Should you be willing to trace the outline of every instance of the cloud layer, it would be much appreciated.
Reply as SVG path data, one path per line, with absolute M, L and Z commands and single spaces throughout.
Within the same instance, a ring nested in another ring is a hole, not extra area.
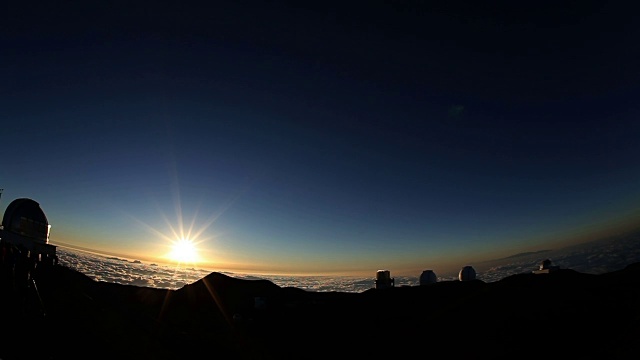
M 556 250 L 541 251 L 533 253 L 515 255 L 510 257 L 489 262 L 472 264 L 477 271 L 477 279 L 487 282 L 497 281 L 511 275 L 529 272 L 537 269 L 542 260 L 550 258 L 555 266 L 572 269 L 582 273 L 599 274 L 619 270 L 632 263 L 640 262 L 640 233 L 615 237 Z M 199 280 L 209 274 L 211 270 L 170 266 L 90 253 L 59 247 L 58 252 L 60 264 L 74 269 L 96 280 L 144 287 L 176 289 Z M 361 292 L 375 287 L 375 273 L 370 277 L 336 276 L 294 276 L 272 275 L 253 275 L 225 272 L 225 274 L 241 279 L 267 279 L 282 287 L 294 287 L 310 291 Z M 390 273 L 395 279 L 395 286 L 418 286 L 420 273 L 413 276 L 393 276 L 393 268 Z M 442 276 L 435 270 L 439 281 L 457 280 L 457 274 L 450 274 Z

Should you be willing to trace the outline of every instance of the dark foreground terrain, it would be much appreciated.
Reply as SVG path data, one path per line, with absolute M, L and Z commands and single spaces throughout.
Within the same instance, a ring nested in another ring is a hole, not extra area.
M 2 273 L 0 359 L 174 359 L 286 359 L 377 358 L 405 359 L 422 358 L 537 358 L 640 359 L 640 262 L 619 271 L 594 276 L 564 268 L 549 274 L 520 274 L 490 283 L 479 281 L 445 281 L 423 286 L 371 289 L 361 293 L 310 292 L 294 288 L 282 288 L 266 280 L 242 280 L 215 273 L 178 290 L 166 290 L 97 282 L 82 274 L 60 265 L 35 268 L 33 284 L 4 268 Z

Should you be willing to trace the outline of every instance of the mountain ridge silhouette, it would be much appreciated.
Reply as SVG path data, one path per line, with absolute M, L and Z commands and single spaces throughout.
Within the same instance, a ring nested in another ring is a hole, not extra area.
M 581 273 L 570 269 L 559 269 L 547 274 L 526 273 L 509 276 L 499 281 L 487 283 L 480 280 L 462 281 L 444 281 L 422 286 L 406 286 L 367 290 L 360 293 L 316 292 L 290 287 L 281 287 L 268 280 L 242 279 L 216 272 L 176 290 L 161 289 L 94 281 L 87 276 L 61 265 L 38 268 L 33 273 L 34 283 L 26 287 L 19 287 L 6 270 L 2 277 L 3 294 L 0 304 L 5 313 L 0 339 L 4 339 L 0 354 L 2 360 L 39 358 L 56 359 L 85 358 L 90 355 L 100 358 L 125 358 L 170 359 L 201 356 L 202 352 L 217 357 L 240 359 L 275 359 L 326 358 L 339 355 L 370 359 L 409 356 L 425 348 L 442 348 L 451 357 L 485 357 L 500 358 L 553 356 L 624 358 L 636 356 L 640 347 L 635 340 L 640 333 L 640 263 L 634 263 L 621 270 L 599 275 Z

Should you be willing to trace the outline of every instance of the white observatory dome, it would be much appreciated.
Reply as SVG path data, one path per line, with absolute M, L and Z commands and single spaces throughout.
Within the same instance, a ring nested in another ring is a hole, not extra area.
M 462 268 L 459 273 L 459 279 L 460 281 L 464 281 L 475 280 L 476 278 L 476 272 L 475 270 L 472 266 L 468 265 Z

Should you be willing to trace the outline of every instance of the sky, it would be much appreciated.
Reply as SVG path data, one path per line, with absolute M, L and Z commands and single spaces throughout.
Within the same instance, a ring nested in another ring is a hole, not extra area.
M 436 2 L 420 1 L 304 2 L 243 0 L 210 2 L 118 1 L 9 3 L 0 16 L 0 154 L 0 211 L 16 198 L 31 198 L 40 204 L 51 225 L 50 242 L 145 260 L 165 260 L 180 237 L 196 243 L 198 264 L 219 270 L 291 274 L 367 274 L 386 268 L 397 274 L 419 274 L 424 268 L 444 272 L 469 264 L 523 252 L 551 249 L 627 231 L 640 225 L 640 73 L 639 26 L 629 3 L 587 1 L 521 2 Z

